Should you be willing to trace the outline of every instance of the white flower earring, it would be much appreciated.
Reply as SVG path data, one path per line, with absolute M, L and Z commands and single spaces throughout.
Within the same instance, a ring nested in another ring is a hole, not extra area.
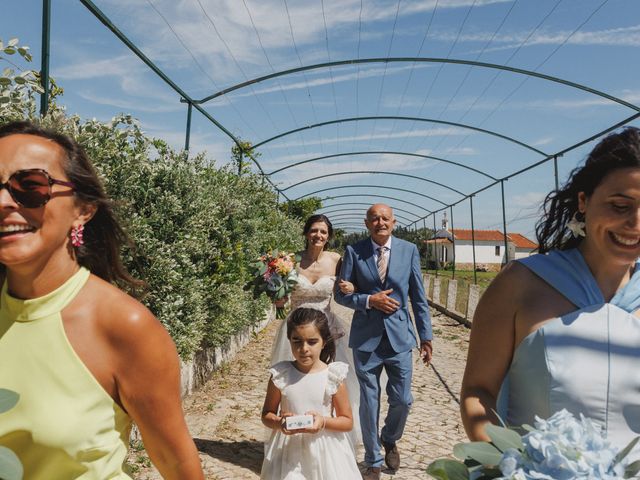
M 567 228 L 570 230 L 573 237 L 577 238 L 582 237 L 586 237 L 585 224 L 584 220 L 581 221 L 578 217 L 579 212 L 583 219 L 585 215 L 580 212 L 576 211 L 569 222 L 567 224 Z

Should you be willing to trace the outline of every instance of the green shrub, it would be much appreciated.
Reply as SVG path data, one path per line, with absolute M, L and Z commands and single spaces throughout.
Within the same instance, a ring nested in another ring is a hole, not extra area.
M 261 319 L 268 303 L 254 301 L 241 288 L 249 279 L 248 265 L 262 252 L 276 248 L 296 249 L 301 243 L 300 222 L 288 217 L 278 209 L 274 192 L 265 186 L 261 178 L 251 173 L 238 177 L 231 167 L 218 168 L 201 154 L 188 159 L 182 152 L 176 152 L 160 141 L 147 139 L 130 117 L 122 116 L 107 125 L 92 121 L 83 124 L 76 118 L 67 119 L 66 125 L 85 147 L 99 169 L 110 197 L 117 201 L 119 215 L 135 242 L 136 250 L 126 252 L 130 270 L 150 285 L 149 293 L 143 300 L 169 330 L 181 354 L 188 357 L 201 346 L 218 345 L 242 328 Z

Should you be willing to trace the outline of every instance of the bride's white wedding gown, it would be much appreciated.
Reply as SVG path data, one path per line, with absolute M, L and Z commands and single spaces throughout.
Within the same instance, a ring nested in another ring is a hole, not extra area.
M 291 296 L 291 310 L 302 306 L 322 310 L 327 316 L 331 330 L 336 340 L 336 360 L 348 364 L 349 369 L 346 381 L 351 406 L 354 427 L 350 435 L 350 439 L 354 448 L 360 443 L 361 434 L 359 422 L 359 386 L 353 365 L 353 358 L 351 350 L 348 346 L 348 338 L 352 314 L 352 310 L 337 304 L 333 299 L 333 290 L 336 278 L 335 276 L 323 276 L 313 283 L 306 277 L 299 274 L 297 284 Z M 279 328 L 272 348 L 271 365 L 287 360 L 294 361 L 287 335 L 285 318 Z

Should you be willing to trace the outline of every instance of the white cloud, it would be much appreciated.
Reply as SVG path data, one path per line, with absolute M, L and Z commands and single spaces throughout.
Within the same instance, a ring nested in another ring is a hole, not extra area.
M 115 78 L 121 90 L 125 95 L 145 99 L 152 99 L 164 104 L 163 108 L 167 108 L 175 102 L 179 105 L 178 95 L 167 87 L 163 87 L 154 77 L 153 73 L 138 59 L 130 55 L 123 55 L 98 60 L 81 58 L 73 63 L 58 67 L 52 74 L 56 79 L 66 82 L 76 81 L 99 80 L 104 81 L 110 78 Z M 107 104 L 118 106 L 122 100 L 113 99 L 112 101 L 107 101 L 107 97 L 97 95 L 85 90 L 86 97 L 94 96 L 97 103 Z M 155 79 L 150 83 L 149 78 Z
M 411 179 L 407 178 L 399 180 L 398 175 L 388 174 L 384 172 L 405 173 L 419 177 L 429 178 L 422 173 L 424 169 L 442 163 L 438 161 L 390 154 L 382 155 L 369 155 L 365 157 L 356 157 L 347 159 L 341 158 L 337 160 L 324 160 L 296 166 L 274 175 L 272 179 L 275 183 L 284 188 L 313 177 L 322 175 L 341 174 L 307 182 L 313 185 L 304 189 L 316 190 L 322 188 L 317 184 L 324 184 L 338 181 L 342 184 L 348 184 L 350 180 L 357 179 L 361 181 L 365 178 L 372 179 L 370 183 L 378 183 L 382 179 L 405 183 L 402 188 L 407 188 L 407 181 L 421 189 L 427 185 L 418 179 Z M 431 183 L 429 187 L 441 192 L 436 196 L 445 197 L 447 192 Z M 381 172 L 378 174 L 349 174 L 357 171 L 370 171 Z
M 371 170 L 376 166 L 384 165 L 385 170 L 390 171 L 405 171 L 421 169 L 436 163 L 437 161 L 406 156 L 389 154 L 381 154 L 377 155 L 364 155 L 349 157 L 341 157 L 325 159 L 307 163 L 293 167 L 275 175 L 275 177 L 280 179 L 286 176 L 287 182 L 296 183 L 292 178 L 300 179 L 308 178 L 310 174 L 325 174 L 345 172 L 347 169 L 351 171 L 362 171 Z M 282 166 L 296 162 L 290 161 L 288 162 L 277 162 Z M 302 160 L 312 158 L 305 156 Z M 268 165 L 273 168 L 273 163 Z
M 144 52 L 161 65 L 193 68 L 195 58 L 207 75 L 221 83 L 241 78 L 236 61 L 249 78 L 269 73 L 261 45 L 265 48 L 276 70 L 299 66 L 298 55 L 294 49 L 291 30 L 303 64 L 327 60 L 325 41 L 325 21 L 331 49 L 341 48 L 335 38 L 339 35 L 355 44 L 361 4 L 360 0 L 346 0 L 324 3 L 324 18 L 321 2 L 287 2 L 288 15 L 282 0 L 155 0 L 148 2 L 131 2 L 127 0 L 107 0 L 114 22 L 139 44 Z M 400 9 L 400 17 L 433 10 L 437 3 L 439 10 L 482 6 L 508 2 L 513 0 L 450 0 L 446 2 L 431 0 L 418 2 L 405 2 Z M 367 1 L 362 10 L 362 22 L 371 23 L 393 19 L 396 14 L 396 4 L 381 0 Z
M 511 108 L 529 108 L 548 109 L 552 108 L 565 109 L 580 109 L 592 107 L 611 106 L 620 105 L 611 100 L 598 96 L 588 94 L 587 98 L 575 99 L 556 99 L 522 102 L 515 102 L 508 105 Z M 625 90 L 618 94 L 612 93 L 611 94 L 629 103 L 636 104 L 640 103 L 640 91 Z
M 75 63 L 62 66 L 56 69 L 53 74 L 57 79 L 64 80 L 83 80 L 103 77 L 108 76 L 124 77 L 128 74 L 133 73 L 142 69 L 141 63 L 138 59 L 128 55 L 122 55 L 120 56 L 112 57 L 99 60 L 85 60 L 81 59 Z
M 562 98 L 553 98 L 541 100 L 511 101 L 501 105 L 501 109 L 506 110 L 541 109 L 541 110 L 560 109 L 565 110 L 572 109 L 576 110 L 593 107 L 612 106 L 618 105 L 616 102 L 594 94 L 583 92 L 583 97 L 570 99 Z M 467 111 L 472 105 L 474 111 L 485 111 L 494 110 L 500 103 L 501 99 L 485 99 L 478 101 L 473 95 L 454 99 L 447 107 L 447 111 Z M 619 92 L 605 92 L 635 105 L 640 104 L 640 92 L 626 89 Z M 405 109 L 413 107 L 418 108 L 422 106 L 424 99 L 405 97 L 401 106 Z M 433 109 L 446 106 L 444 102 L 448 102 L 448 98 L 434 98 L 429 100 L 428 105 Z M 397 108 L 400 97 L 385 99 L 385 108 Z
M 254 94 L 262 94 L 280 91 L 297 90 L 321 86 L 333 83 L 335 84 L 349 81 L 362 80 L 368 78 L 382 78 L 383 74 L 389 76 L 411 70 L 415 70 L 423 68 L 432 68 L 434 65 L 406 65 L 387 68 L 377 66 L 373 67 L 370 65 L 362 64 L 359 71 L 356 71 L 354 65 L 348 68 L 352 71 L 341 74 L 336 74 L 337 67 L 333 67 L 334 73 L 332 74 L 326 69 L 313 72 L 316 76 L 323 76 L 320 78 L 314 78 L 297 81 L 293 83 L 280 83 L 279 85 L 260 88 L 254 88 L 252 92 L 245 92 L 231 95 L 237 97 L 251 96 Z M 344 66 L 339 68 L 344 71 Z M 310 76 L 308 72 L 306 76 Z
M 527 193 L 510 196 L 509 201 L 509 207 L 512 209 L 518 208 L 523 209 L 538 209 L 546 196 L 546 193 L 540 192 L 527 192 Z
M 535 147 L 539 147 L 551 144 L 556 139 L 553 137 L 544 137 L 537 140 L 535 140 L 530 144 Z
M 371 140 L 379 140 L 428 137 L 451 136 L 458 136 L 469 135 L 470 131 L 459 128 L 447 127 L 440 128 L 413 130 L 391 132 L 389 131 L 370 134 L 360 134 L 356 136 L 342 136 L 338 139 L 341 143 L 346 142 L 368 142 Z M 327 140 L 310 139 L 303 141 L 295 141 L 268 144 L 260 148 L 269 149 L 275 149 L 301 147 L 304 145 L 309 146 L 313 145 L 328 144 Z M 426 153 L 418 152 L 422 154 L 428 154 Z
M 631 47 L 640 46 L 640 24 L 628 27 L 590 31 L 579 31 L 574 33 L 561 30 L 557 31 L 541 30 L 528 38 L 529 32 L 521 31 L 496 35 L 492 32 L 469 33 L 458 35 L 453 30 L 434 33 L 433 37 L 441 41 L 452 42 L 457 38 L 459 43 L 464 42 L 486 42 L 493 38 L 492 43 L 496 45 L 483 51 L 488 52 L 516 48 L 526 40 L 525 47 L 537 45 L 558 45 L 565 42 L 569 45 L 592 46 L 614 46 Z M 571 35 L 567 42 L 565 40 Z
M 214 161 L 216 165 L 223 165 L 230 162 L 230 155 L 231 143 L 212 140 L 211 135 L 192 130 L 190 136 L 190 155 L 195 155 L 203 152 L 209 160 Z M 149 121 L 144 121 L 144 133 L 154 138 L 158 138 L 163 140 L 176 150 L 183 150 L 185 142 L 185 132 L 172 130 L 168 129 L 166 125 Z
M 446 155 L 455 155 L 470 156 L 478 154 L 477 150 L 471 147 L 452 147 L 444 149 L 443 152 Z
M 133 100 L 128 101 L 112 97 L 108 97 L 96 94 L 90 91 L 84 90 L 77 93 L 82 98 L 93 103 L 121 108 L 123 112 L 132 113 L 139 112 L 156 113 L 179 112 L 185 112 L 185 106 L 176 101 L 172 102 L 164 102 L 151 107 L 149 102 L 141 102 Z

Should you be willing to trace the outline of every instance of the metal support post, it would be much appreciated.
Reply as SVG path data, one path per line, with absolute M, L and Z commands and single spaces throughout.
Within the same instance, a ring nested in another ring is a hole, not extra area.
M 438 266 L 439 262 L 438 255 L 438 247 L 435 236 L 436 230 L 436 222 L 435 213 L 434 211 L 433 218 L 433 226 L 434 242 L 435 262 L 435 275 L 437 278 L 438 274 Z
M 469 196 L 470 206 L 471 219 L 472 241 L 472 246 L 473 266 L 473 270 L 474 284 L 477 284 L 476 262 L 475 249 L 475 230 L 474 225 L 473 202 L 473 195 Z
M 51 0 L 43 0 L 42 19 L 42 54 L 40 79 L 43 90 L 40 97 L 40 113 L 41 117 L 45 116 L 48 110 L 49 97 L 50 91 L 49 71 L 50 53 L 50 28 L 51 6 Z
M 505 254 L 505 266 L 509 261 L 509 256 L 507 236 L 506 219 L 505 203 L 504 190 L 504 180 L 500 180 L 501 189 L 502 207 L 503 227 L 503 231 Z
M 190 146 L 190 136 L 191 126 L 192 112 L 192 108 L 193 106 L 191 102 L 187 102 L 188 103 L 187 120 L 186 126 L 185 145 L 184 149 L 187 153 L 188 154 Z
M 554 169 L 555 187 L 555 191 L 559 190 L 559 186 L 558 169 L 558 158 L 556 154 L 553 158 Z
M 428 244 L 424 243 L 427 245 L 425 259 L 425 271 L 429 270 L 428 269 L 429 253 L 429 248 Z M 425 238 L 424 241 L 428 240 L 426 237 L 426 218 L 423 218 L 423 234 Z
M 453 209 L 452 205 L 451 207 L 450 205 L 451 226 L 452 246 L 452 263 L 453 267 L 452 272 L 452 279 L 455 279 L 456 266 L 455 263 L 456 260 L 455 247 L 454 222 Z

